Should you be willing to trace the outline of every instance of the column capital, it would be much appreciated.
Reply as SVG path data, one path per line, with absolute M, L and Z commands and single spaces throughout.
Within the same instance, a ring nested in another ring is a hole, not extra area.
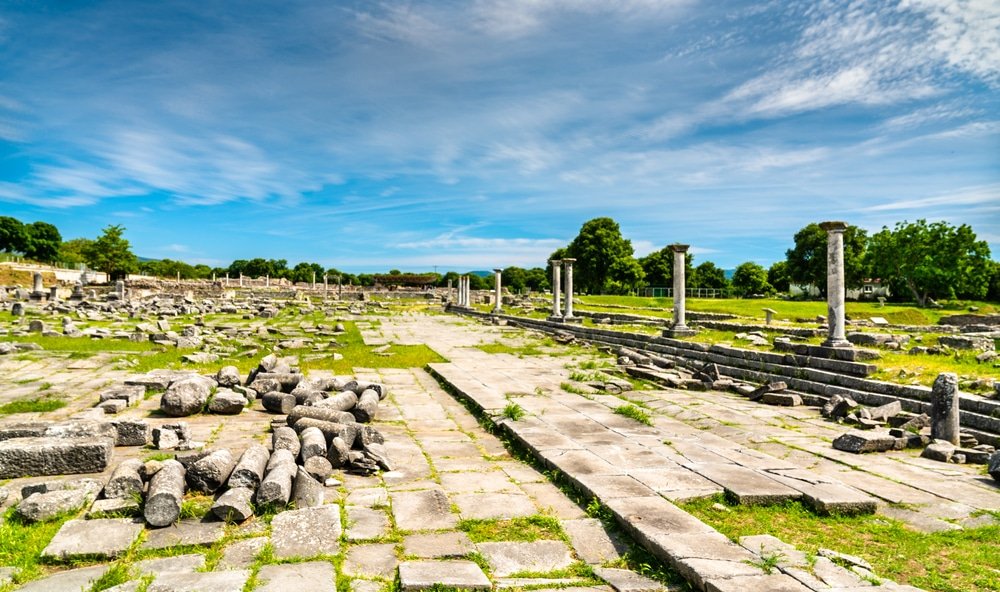
M 563 260 L 559 259 L 552 259 L 554 260 L 549 260 L 549 263 L 553 265 L 553 266 L 561 264 Z
M 841 232 L 845 231 L 848 226 L 847 222 L 839 221 L 826 221 L 818 224 L 824 230 L 828 232 Z
M 678 253 L 683 253 L 687 252 L 691 245 L 683 244 L 671 244 L 669 246 L 673 252 Z
M 576 259 L 574 258 L 564 258 L 562 261 L 563 263 L 570 264 L 570 265 L 576 262 Z
M 502 273 L 503 269 L 498 268 L 494 268 L 493 271 L 496 273 Z

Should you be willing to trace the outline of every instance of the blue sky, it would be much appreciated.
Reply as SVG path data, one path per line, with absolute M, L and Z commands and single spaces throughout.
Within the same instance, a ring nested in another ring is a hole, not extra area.
M 1000 258 L 1000 5 L 995 0 L 807 1 L 744 2 L 680 0 L 255 1 L 94 2 L 7 0 L 0 7 L 0 213 L 57 224 L 65 238 L 96 237 L 107 224 L 123 224 L 137 254 L 218 265 L 256 256 L 318 262 L 350 271 L 478 269 L 543 265 L 547 255 L 573 238 L 585 220 L 603 215 L 616 219 L 640 256 L 674 241 L 692 244 L 696 262 L 711 260 L 728 269 L 748 259 L 767 265 L 783 258 L 795 232 L 809 222 L 838 219 L 870 229 L 919 218 L 970 224 Z

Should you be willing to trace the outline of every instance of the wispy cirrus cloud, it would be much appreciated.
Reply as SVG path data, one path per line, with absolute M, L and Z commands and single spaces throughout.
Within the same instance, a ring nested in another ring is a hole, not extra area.
M 863 211 L 872 212 L 925 210 L 936 207 L 986 206 L 993 210 L 1000 210 L 1000 184 L 966 188 L 945 194 L 915 199 L 901 199 L 863 208 Z

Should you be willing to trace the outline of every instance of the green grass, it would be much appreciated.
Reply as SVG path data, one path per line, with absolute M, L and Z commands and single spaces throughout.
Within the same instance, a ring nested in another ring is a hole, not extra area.
M 49 351 L 83 353 L 91 354 L 105 352 L 144 352 L 156 350 L 162 346 L 149 342 L 134 342 L 122 339 L 93 339 L 85 337 L 51 336 L 43 336 L 35 334 L 24 336 L 12 336 L 10 341 L 36 343 L 44 350 Z
M 496 342 L 497 343 L 481 344 L 474 346 L 480 350 L 490 354 L 508 354 L 516 356 L 537 356 L 544 355 L 547 353 L 534 345 L 525 345 L 517 346 Z
M 823 547 L 863 557 L 873 565 L 878 576 L 922 588 L 944 592 L 963 592 L 973 590 L 1000 591 L 1000 525 L 932 533 L 919 533 L 908 529 L 900 522 L 881 516 L 818 516 L 796 501 L 776 506 L 728 506 L 728 512 L 713 508 L 714 503 L 725 503 L 721 495 L 684 504 L 685 509 L 732 539 L 747 535 L 770 534 L 809 554 Z
M 510 402 L 503 408 L 502 416 L 513 421 L 517 421 L 524 417 L 526 412 L 518 403 Z
M 466 519 L 459 522 L 458 528 L 468 534 L 469 538 L 473 543 L 506 541 L 529 542 L 540 540 L 566 540 L 566 537 L 557 518 L 543 515 L 536 515 L 503 520 Z
M 64 407 L 68 404 L 63 400 L 47 396 L 43 396 L 16 400 L 0 406 L 0 416 L 22 413 L 42 413 L 56 410 Z
M 710 299 L 686 298 L 686 307 L 688 311 L 726 313 L 764 320 L 763 308 L 770 308 L 777 311 L 776 319 L 814 318 L 818 315 L 827 315 L 826 301 L 805 301 L 774 299 Z M 846 313 L 849 318 L 883 317 L 893 323 L 920 325 L 935 324 L 941 317 L 963 312 L 969 304 L 978 305 L 980 315 L 995 312 L 1000 308 L 997 304 L 957 302 L 940 309 L 923 309 L 911 305 L 888 303 L 883 307 L 876 302 L 852 302 L 846 302 Z M 668 316 L 673 304 L 671 298 L 652 298 L 625 296 L 578 296 L 584 305 L 581 309 L 600 311 L 603 304 L 605 312 L 630 312 L 617 307 L 634 307 L 634 313 L 649 316 Z
M 40 560 L 40 554 L 63 524 L 68 520 L 76 516 L 77 512 L 72 512 L 61 514 L 51 520 L 37 523 L 28 523 L 17 516 L 12 509 L 8 509 L 0 526 L 0 565 L 18 568 L 13 581 L 18 585 L 39 577 L 44 572 Z M 6 592 L 13 589 L 15 584 L 10 584 L 0 587 L 0 592 Z
M 653 425 L 652 420 L 648 413 L 637 406 L 633 404 L 617 406 L 613 411 L 617 414 L 628 417 L 646 425 Z

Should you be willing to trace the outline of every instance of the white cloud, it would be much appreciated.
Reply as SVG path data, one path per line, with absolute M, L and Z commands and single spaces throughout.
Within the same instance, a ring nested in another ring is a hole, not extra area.
M 990 205 L 1000 208 L 1000 184 L 968 188 L 945 194 L 923 198 L 900 200 L 863 208 L 862 211 L 874 212 L 883 211 L 910 210 L 919 210 L 939 206 L 961 206 Z

